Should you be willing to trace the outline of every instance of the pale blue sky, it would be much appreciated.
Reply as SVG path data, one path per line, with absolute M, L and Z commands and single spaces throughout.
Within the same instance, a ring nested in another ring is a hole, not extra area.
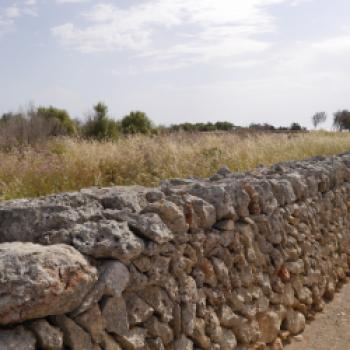
M 111 115 L 118 118 L 135 109 L 143 110 L 158 124 L 205 121 L 228 120 L 238 125 L 246 125 L 252 122 L 266 122 L 278 125 L 287 125 L 294 121 L 310 127 L 310 117 L 314 112 L 325 110 L 330 114 L 339 109 L 350 108 L 349 90 L 350 64 L 350 0 L 344 0 L 101 0 L 0 0 L 0 113 L 16 109 L 31 102 L 37 105 L 52 105 L 66 109 L 75 117 L 83 118 L 97 101 L 102 100 L 109 106 Z

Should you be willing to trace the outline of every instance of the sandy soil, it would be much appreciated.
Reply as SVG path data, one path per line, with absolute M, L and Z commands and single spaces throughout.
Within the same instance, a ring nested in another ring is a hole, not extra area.
M 350 350 L 350 283 L 346 283 L 335 296 L 334 300 L 328 304 L 326 306 L 323 312 L 316 315 L 315 320 L 308 324 L 304 333 L 302 334 L 301 341 L 293 340 L 290 344 L 285 346 L 285 350 Z

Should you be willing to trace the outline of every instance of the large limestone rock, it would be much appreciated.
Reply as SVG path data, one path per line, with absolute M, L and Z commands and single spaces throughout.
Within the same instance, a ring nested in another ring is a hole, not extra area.
M 44 234 L 50 231 L 62 230 L 71 228 L 74 224 L 91 220 L 100 219 L 101 215 L 102 205 L 92 198 L 89 198 L 81 193 L 77 192 L 75 193 L 66 193 L 34 199 L 24 199 L 4 202 L 0 203 L 0 242 L 12 242 L 17 241 L 37 243 L 41 242 Z
M 79 215 L 77 211 L 66 206 L 52 204 L 48 199 L 46 206 L 45 204 L 25 201 L 11 204 L 6 207 L 0 207 L 0 242 L 11 242 L 15 241 L 30 242 L 36 242 L 45 231 L 67 228 L 68 227 L 79 220 Z
M 101 203 L 104 208 L 109 209 L 123 209 L 127 208 L 134 212 L 139 212 L 147 203 L 145 197 L 147 193 L 150 189 L 145 188 L 141 186 L 130 186 L 126 187 L 122 186 L 113 186 L 115 187 L 103 188 L 89 188 L 81 190 L 81 193 Z
M 173 235 L 167 226 L 163 222 L 160 218 L 158 214 L 152 213 L 147 213 L 142 215 L 126 211 L 110 210 L 105 210 L 103 215 L 107 218 L 119 221 L 126 221 L 133 231 L 138 235 L 145 238 L 160 244 L 165 243 L 169 241 L 173 238 Z
M 139 255 L 143 248 L 143 241 L 135 236 L 129 229 L 126 222 L 121 223 L 110 220 L 102 220 L 98 222 L 88 222 L 84 224 L 79 224 L 75 226 L 72 232 L 73 242 L 74 247 L 84 254 L 98 258 L 112 258 L 124 261 L 127 261 Z
M 83 256 L 73 248 L 65 245 L 45 246 L 29 243 L 2 243 L 0 247 L 0 324 L 4 325 L 47 316 L 66 313 L 71 311 L 80 305 L 85 295 L 97 280 L 97 270 L 91 266 Z

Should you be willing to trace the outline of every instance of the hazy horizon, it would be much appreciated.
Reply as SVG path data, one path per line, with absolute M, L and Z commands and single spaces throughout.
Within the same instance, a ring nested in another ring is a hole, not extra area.
M 296 122 L 311 128 L 311 116 L 318 111 L 326 111 L 329 116 L 326 128 L 332 125 L 332 113 L 340 109 L 350 108 L 347 95 L 347 78 L 350 72 L 348 61 L 350 54 L 350 29 L 348 18 L 350 3 L 344 0 L 218 0 L 153 0 L 143 1 L 127 0 L 121 1 L 77 0 L 2 0 L 0 6 L 0 95 L 0 113 L 14 111 L 30 102 L 36 105 L 50 105 L 65 109 L 74 117 L 83 118 L 100 99 L 107 104 L 113 117 L 119 118 L 134 110 L 144 110 L 156 124 L 164 124 L 226 120 L 238 125 L 247 125 L 251 123 L 268 123 L 280 126 Z

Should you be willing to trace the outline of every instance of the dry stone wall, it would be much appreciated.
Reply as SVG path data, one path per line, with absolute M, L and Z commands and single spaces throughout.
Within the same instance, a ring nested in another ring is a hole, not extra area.
M 301 162 L 282 163 L 268 168 L 262 167 L 248 173 L 236 174 L 223 167 L 210 179 L 166 180 L 157 188 L 132 187 L 94 188 L 36 199 L 9 201 L 0 204 L 0 350 L 121 350 L 171 350 L 212 350 L 283 349 L 283 342 L 304 330 L 306 319 L 312 319 L 315 312 L 320 311 L 349 273 L 350 239 L 350 153 L 328 158 L 319 157 Z

